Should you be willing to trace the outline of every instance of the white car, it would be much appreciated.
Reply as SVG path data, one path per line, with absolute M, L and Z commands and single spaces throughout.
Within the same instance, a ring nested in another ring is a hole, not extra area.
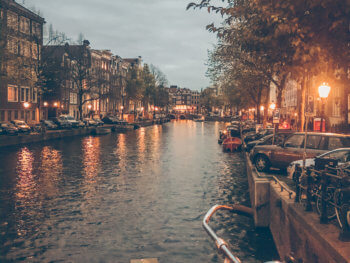
M 340 148 L 322 154 L 314 158 L 310 158 L 305 160 L 305 167 L 315 166 L 315 159 L 318 158 L 326 158 L 338 160 L 338 165 L 343 164 L 350 161 L 350 148 Z M 295 169 L 296 164 L 299 164 L 302 168 L 303 163 L 303 160 L 296 160 L 298 161 L 293 161 L 287 168 L 287 172 L 288 178 L 292 179 Z

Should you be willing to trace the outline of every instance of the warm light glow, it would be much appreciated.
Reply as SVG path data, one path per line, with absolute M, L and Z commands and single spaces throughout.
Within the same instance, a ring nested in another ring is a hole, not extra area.
M 124 106 L 119 107 L 121 108 L 122 111 L 124 108 Z
M 87 106 L 89 110 L 92 108 L 92 105 L 89 105 Z
M 30 104 L 28 102 L 24 102 L 26 103 L 23 103 L 23 105 L 26 109 L 29 108 Z
M 294 116 L 298 116 L 298 114 L 296 113 L 294 113 Z
M 270 104 L 269 108 L 273 110 L 276 108 L 276 104 L 275 103 L 271 103 L 273 104 Z
M 265 107 L 263 106 L 261 106 L 260 109 L 262 111 L 264 111 Z
M 144 111 L 144 107 L 141 107 L 141 111 Z
M 56 102 L 54 102 L 53 106 L 56 107 L 58 107 L 58 103 Z
M 321 83 L 323 84 L 319 86 L 318 89 L 319 94 L 320 98 L 324 98 L 323 99 L 327 98 L 330 92 L 331 87 L 327 84 L 329 83 Z
M 158 107 L 155 107 L 155 111 L 158 111 Z
M 47 104 L 49 103 L 45 102 L 42 104 L 46 107 L 49 105 Z

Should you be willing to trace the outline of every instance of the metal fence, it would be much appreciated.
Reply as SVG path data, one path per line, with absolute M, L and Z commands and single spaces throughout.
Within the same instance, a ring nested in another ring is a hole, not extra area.
M 350 241 L 350 173 L 350 169 L 340 168 L 334 168 L 327 166 L 322 170 L 317 170 L 312 167 L 304 170 L 297 164 L 293 177 L 296 187 L 295 202 L 303 205 L 306 211 L 313 211 L 313 207 L 320 214 L 320 224 L 327 224 L 331 220 L 336 219 L 340 228 L 339 239 L 343 241 Z

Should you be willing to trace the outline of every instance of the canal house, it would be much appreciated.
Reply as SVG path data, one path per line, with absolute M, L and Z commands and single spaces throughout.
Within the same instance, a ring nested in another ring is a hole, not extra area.
M 0 0 L 0 91 L 0 121 L 10 121 L 16 119 L 24 120 L 30 123 L 39 121 L 40 109 L 38 95 L 38 66 L 40 62 L 40 53 L 43 43 L 43 25 L 45 22 L 43 18 L 12 0 Z

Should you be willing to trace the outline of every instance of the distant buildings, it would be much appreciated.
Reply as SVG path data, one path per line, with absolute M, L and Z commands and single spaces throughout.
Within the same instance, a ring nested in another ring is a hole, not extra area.
M 197 91 L 193 91 L 187 88 L 181 88 L 177 86 L 173 85 L 175 86 L 170 86 L 169 91 L 169 97 L 171 108 L 171 110 L 176 112 L 193 113 L 197 113 L 200 109 L 200 93 Z
M 10 121 L 14 119 L 20 119 L 34 122 L 39 120 L 39 101 L 37 85 L 38 79 L 37 75 L 40 51 L 43 43 L 43 25 L 45 22 L 43 18 L 35 14 L 12 0 L 0 0 L 0 73 L 0 121 Z
M 159 106 L 167 104 L 168 94 L 162 96 L 165 101 L 158 101 L 159 105 L 151 105 L 151 102 L 143 99 L 143 94 L 132 95 L 127 89 L 128 79 L 132 78 L 129 73 L 136 72 L 136 78 L 140 77 L 139 74 L 143 68 L 141 57 L 131 58 L 122 58 L 114 54 L 109 50 L 98 50 L 90 48 L 90 43 L 86 40 L 79 44 L 71 45 L 67 44 L 43 45 L 43 29 L 44 19 L 12 0 L 0 0 L 0 117 L 0 121 L 10 121 L 16 119 L 21 119 L 33 124 L 45 119 L 63 114 L 68 114 L 78 119 L 86 117 L 102 117 L 109 114 L 126 116 L 129 112 L 131 117 L 144 116 L 144 112 L 153 111 Z M 190 113 L 199 112 L 199 92 L 175 86 L 169 88 L 162 89 L 169 92 L 169 103 L 173 105 L 171 110 Z

